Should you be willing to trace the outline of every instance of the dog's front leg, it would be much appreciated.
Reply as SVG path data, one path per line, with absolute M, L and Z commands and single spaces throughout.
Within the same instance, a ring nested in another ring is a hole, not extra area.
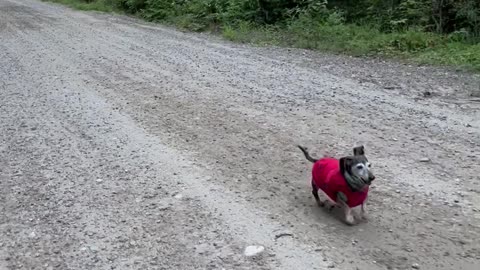
M 352 209 L 348 206 L 347 202 L 347 198 L 345 194 L 341 192 L 340 191 L 337 195 L 337 203 L 343 208 L 344 212 L 344 217 L 345 221 L 348 225 L 352 225 L 355 223 L 354 218 L 352 214 Z
M 365 220 L 367 219 L 366 203 L 365 201 L 363 204 L 362 202 L 361 209 L 361 218 Z
M 364 220 L 367 220 L 367 212 L 366 207 L 368 200 L 368 196 L 361 205 L 360 218 Z

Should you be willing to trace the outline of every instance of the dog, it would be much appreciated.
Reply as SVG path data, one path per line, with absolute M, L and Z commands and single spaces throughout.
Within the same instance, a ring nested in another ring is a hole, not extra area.
M 327 157 L 319 159 L 312 158 L 305 147 L 298 146 L 305 156 L 307 160 L 313 163 L 312 174 L 312 193 L 318 205 L 322 207 L 328 204 L 330 210 L 336 207 L 340 207 L 344 209 L 344 220 L 348 225 L 352 225 L 356 222 L 352 212 L 353 207 L 361 206 L 361 218 L 366 219 L 366 203 L 370 186 L 375 177 L 371 169 L 371 165 L 365 155 L 364 145 L 353 148 L 353 156 L 346 156 L 339 159 L 331 158 Z

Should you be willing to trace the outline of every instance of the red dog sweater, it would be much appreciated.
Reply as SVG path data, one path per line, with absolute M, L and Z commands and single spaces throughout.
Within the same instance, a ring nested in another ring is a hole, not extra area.
M 362 204 L 367 199 L 369 187 L 367 186 L 360 191 L 352 191 L 341 172 L 340 167 L 339 160 L 332 158 L 323 158 L 314 163 L 312 171 L 312 181 L 316 188 L 320 189 L 328 195 L 332 201 L 336 202 L 337 194 L 341 192 L 346 195 L 347 200 L 346 202 L 349 207 L 355 207 Z

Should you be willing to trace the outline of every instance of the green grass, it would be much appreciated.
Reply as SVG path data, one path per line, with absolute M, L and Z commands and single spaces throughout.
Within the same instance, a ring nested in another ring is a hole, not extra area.
M 343 24 L 339 25 L 331 25 L 323 24 L 313 25 L 298 21 L 286 27 L 274 29 L 260 26 L 245 25 L 236 27 L 228 26 L 223 28 L 223 37 L 231 41 L 284 46 L 332 52 L 357 56 L 380 56 L 405 60 L 415 63 L 457 67 L 480 72 L 480 44 L 470 44 L 465 42 L 453 41 L 446 36 L 416 31 L 408 31 L 392 33 L 383 33 L 372 27 Z
M 45 1 L 52 2 L 62 4 L 70 7 L 76 9 L 86 11 L 94 11 L 109 12 L 118 11 L 110 1 L 106 0 L 101 0 L 89 2 L 85 2 L 80 0 L 42 0 Z
M 243 22 L 227 23 L 215 22 L 207 16 L 197 16 L 193 14 L 186 14 L 173 16 L 169 10 L 157 9 L 148 9 L 148 12 L 137 12 L 138 16 L 148 20 L 171 24 L 179 28 L 194 31 L 211 31 L 220 34 L 226 39 L 236 42 L 303 48 L 359 56 L 377 56 L 405 60 L 416 63 L 425 64 L 457 67 L 480 72 L 480 44 L 463 40 L 457 36 L 448 36 L 413 30 L 389 33 L 381 32 L 375 25 L 363 25 L 345 24 L 334 15 L 325 22 L 320 22 L 308 17 L 301 17 L 283 25 L 266 26 Z M 45 0 L 66 5 L 81 10 L 94 10 L 106 12 L 121 11 L 118 6 L 119 0 L 91 0 L 90 4 L 83 0 Z

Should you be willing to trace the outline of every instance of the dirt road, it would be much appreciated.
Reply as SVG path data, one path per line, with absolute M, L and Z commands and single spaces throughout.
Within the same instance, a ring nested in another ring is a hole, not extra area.
M 363 270 L 392 269 L 480 270 L 480 97 L 480 77 L 471 74 L 371 60 L 325 55 L 298 50 L 253 47 L 229 43 L 207 35 L 190 34 L 120 16 L 73 11 L 64 7 L 30 0 L 0 0 L 0 269 L 359 269 Z M 370 196 L 369 221 L 350 228 L 316 206 L 309 190 L 310 165 L 296 148 L 296 143 L 307 146 L 318 155 L 348 155 L 355 143 L 364 143 L 377 177 Z M 244 248 L 250 245 L 263 245 L 266 251 L 255 257 L 244 257 Z

